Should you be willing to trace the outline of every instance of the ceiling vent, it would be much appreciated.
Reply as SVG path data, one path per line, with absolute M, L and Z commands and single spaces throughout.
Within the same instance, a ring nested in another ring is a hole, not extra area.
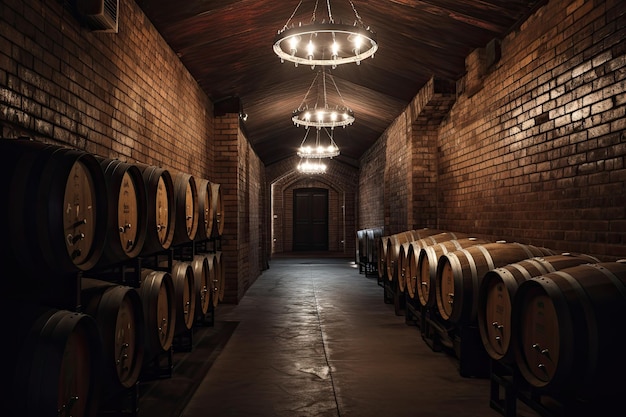
M 76 0 L 76 6 L 78 11 L 85 19 L 88 25 L 94 30 L 108 32 L 118 32 L 118 20 L 119 0 Z

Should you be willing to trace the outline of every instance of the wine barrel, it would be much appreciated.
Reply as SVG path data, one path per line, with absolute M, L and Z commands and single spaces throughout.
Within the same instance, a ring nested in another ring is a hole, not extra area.
M 107 221 L 106 185 L 103 172 L 95 156 L 83 151 L 26 140 L 2 139 L 0 143 L 0 152 L 2 156 L 3 196 L 10 196 L 10 203 L 2 208 L 3 221 L 7 226 L 6 244 L 20 267 L 35 272 L 48 272 L 71 273 L 92 269 L 101 256 L 105 240 Z
M 433 235 L 443 233 L 443 231 L 435 229 L 423 228 L 424 229 L 411 230 L 392 235 L 391 235 L 387 241 L 386 256 L 385 265 L 387 269 L 387 278 L 389 281 L 393 281 L 397 279 L 398 271 L 398 261 L 402 244 L 408 242 L 421 239 Z
M 174 287 L 172 278 L 169 272 L 146 269 L 142 269 L 141 274 L 141 282 L 140 287 L 136 289 L 142 301 L 143 311 L 145 322 L 144 364 L 157 356 L 170 350 L 172 346 L 175 331 L 176 309 L 176 304 L 174 298 Z
M 147 229 L 147 205 L 146 188 L 142 174 L 139 168 L 135 165 L 123 162 L 119 160 L 97 157 L 103 170 L 107 187 L 108 215 L 106 244 L 97 266 L 104 267 L 127 261 L 136 257 L 141 253 L 146 239 Z
M 191 265 L 193 270 L 196 296 L 196 305 L 195 310 L 196 318 L 204 318 L 209 311 L 211 299 L 211 294 L 210 290 L 213 277 L 213 273 L 209 265 L 209 260 L 205 254 L 200 254 L 198 255 L 194 255 Z
M 171 171 L 174 188 L 175 214 L 176 218 L 175 223 L 175 227 L 172 245 L 177 245 L 189 243 L 195 240 L 198 229 L 200 216 L 198 198 L 197 184 L 194 176 L 180 171 Z
M 216 253 L 217 264 L 218 266 L 216 270 L 216 274 L 217 278 L 219 291 L 218 292 L 219 302 L 223 302 L 224 297 L 225 293 L 226 283 L 225 278 L 226 280 L 223 252 L 218 250 Z
M 366 230 L 365 243 L 366 261 L 371 264 L 378 262 L 378 252 L 379 246 L 378 242 L 382 235 L 382 228 L 371 228 Z
M 366 260 L 366 232 L 365 228 L 360 230 L 357 230 L 356 235 L 356 252 L 355 261 L 357 265 Z
M 221 271 L 220 258 L 218 258 L 216 253 L 207 253 L 206 256 L 208 261 L 210 273 L 210 284 L 209 291 L 210 297 L 213 307 L 217 307 L 220 301 L 219 297 L 221 282 Z
M 5 340 L 2 347 L 3 356 L 6 362 L 3 370 L 6 382 L 3 387 L 7 399 L 0 407 L 9 416 L 42 417 L 53 417 L 69 415 L 79 417 L 96 417 L 100 401 L 100 381 L 102 374 L 101 362 L 103 357 L 101 344 L 96 323 L 90 315 L 33 304 L 14 304 L 3 300 L 1 308 L 3 317 L 11 319 L 3 321 L 3 331 L 11 338 Z
M 176 217 L 176 209 L 175 202 L 174 187 L 171 174 L 168 170 L 154 166 L 137 164 L 142 173 L 146 190 L 147 212 L 147 232 L 145 242 L 140 254 L 142 256 L 161 252 L 170 248 L 173 242 Z
M 144 339 L 145 323 L 141 300 L 134 288 L 95 279 L 83 277 L 81 281 L 81 298 L 84 313 L 88 314 L 95 319 L 101 336 L 104 358 L 103 362 L 106 382 L 103 388 L 103 392 L 110 396 L 136 384 L 141 370 L 144 354 Z
M 466 237 L 466 234 L 447 232 L 443 232 L 419 239 L 403 243 L 402 245 L 398 262 L 398 287 L 399 291 L 404 292 L 407 285 L 407 280 L 413 281 L 413 279 L 416 275 L 416 270 L 410 268 L 416 265 L 416 259 L 419 254 L 419 250 L 423 247 L 431 246 L 440 242 L 459 239 L 458 238 Z M 408 293 L 415 292 L 411 291 L 405 291 Z
M 196 298 L 196 286 L 194 280 L 194 272 L 190 262 L 186 261 L 178 261 L 174 260 L 172 266 L 172 270 L 171 274 L 174 287 L 174 298 L 176 305 L 175 335 L 190 330 L 193 326 L 195 318 Z
M 436 306 L 436 276 L 437 264 L 440 256 L 449 252 L 461 249 L 478 244 L 488 243 L 488 241 L 472 237 L 457 239 L 446 241 L 433 245 L 421 248 L 417 257 L 417 266 L 410 266 L 412 272 L 408 286 L 408 293 L 412 292 L 416 294 L 421 305 L 425 307 L 432 307 Z
M 476 323 L 477 309 L 478 290 L 483 277 L 488 271 L 498 267 L 530 258 L 555 254 L 550 249 L 516 243 L 496 242 L 472 246 L 442 255 L 438 262 L 436 276 L 436 296 L 438 311 L 442 319 L 454 323 Z
M 387 249 L 389 245 L 390 236 L 381 236 L 378 240 L 378 252 L 377 250 L 378 256 L 377 261 L 378 279 L 384 280 L 387 276 L 387 267 L 386 263 L 387 255 Z
M 222 197 L 222 189 L 220 184 L 211 182 L 210 186 L 211 186 L 212 205 L 214 217 L 213 218 L 212 237 L 221 237 L 223 233 L 224 227 L 224 205 Z
M 525 380 L 538 391 L 559 394 L 567 393 L 585 399 L 623 395 L 625 387 L 626 357 L 623 350 L 626 343 L 626 328 L 622 319 L 626 316 L 626 262 L 607 262 L 594 264 L 582 264 L 529 279 L 519 285 L 512 307 L 512 323 L 514 331 L 512 340 L 518 369 Z
M 586 263 L 599 263 L 598 259 L 590 255 L 566 253 L 562 254 L 528 259 L 491 270 L 485 274 L 478 291 L 478 302 L 477 317 L 479 330 L 482 341 L 489 356 L 493 359 L 509 364 L 514 363 L 514 355 L 510 349 L 511 332 L 515 331 L 511 327 L 511 310 L 514 297 L 520 283 L 534 277 Z
M 197 182 L 199 214 L 199 223 L 196 237 L 196 241 L 206 240 L 211 238 L 213 233 L 214 217 L 214 210 L 212 198 L 212 194 L 213 190 L 210 182 L 208 179 L 200 178 Z

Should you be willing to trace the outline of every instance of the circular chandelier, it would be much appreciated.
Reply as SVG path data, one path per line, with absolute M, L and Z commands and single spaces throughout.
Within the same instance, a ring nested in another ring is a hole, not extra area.
M 313 162 L 309 159 L 302 159 L 297 167 L 298 171 L 304 174 L 325 174 L 326 172 L 327 166 L 319 160 L 317 162 Z
M 320 88 L 319 71 L 315 76 L 313 81 L 299 107 L 293 113 L 292 120 L 296 126 L 315 127 L 318 129 L 325 127 L 332 128 L 340 126 L 344 127 L 353 123 L 355 119 L 353 111 L 346 106 L 333 77 L 329 75 L 337 93 L 341 100 L 341 104 L 336 104 L 332 106 L 328 104 L 326 85 L 326 71 L 322 70 L 322 85 Z M 315 103 L 307 103 L 307 99 L 314 85 L 317 85 L 318 94 Z M 323 103 L 319 103 L 320 96 Z
M 328 144 L 323 143 L 320 137 L 320 129 L 316 129 L 316 137 L 313 144 L 307 144 L 307 139 L 310 129 L 306 129 L 305 136 L 297 153 L 301 158 L 332 158 L 339 155 L 340 152 L 332 136 L 332 132 L 329 133 L 327 129 L 324 129 L 329 138 Z
M 328 21 L 316 22 L 316 13 L 318 5 L 318 0 L 316 0 L 310 23 L 294 25 L 291 21 L 296 14 L 303 0 L 301 0 L 281 30 L 279 30 L 275 38 L 273 47 L 274 51 L 280 58 L 281 62 L 288 61 L 292 62 L 296 65 L 300 64 L 309 65 L 313 68 L 317 65 L 335 67 L 340 64 L 355 63 L 359 65 L 361 61 L 374 55 L 378 48 L 376 36 L 370 29 L 364 25 L 352 1 L 348 0 L 353 11 L 356 19 L 353 25 L 335 23 L 331 10 L 330 0 L 327 0 Z

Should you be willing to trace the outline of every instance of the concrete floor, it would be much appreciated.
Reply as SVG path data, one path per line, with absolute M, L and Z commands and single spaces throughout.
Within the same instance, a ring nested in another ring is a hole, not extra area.
M 143 384 L 139 415 L 154 417 L 261 416 L 291 417 L 298 416 L 356 416 L 493 417 L 503 415 L 490 406 L 489 379 L 460 376 L 458 359 L 449 353 L 433 351 L 420 335 L 419 327 L 406 324 L 404 316 L 396 315 L 393 304 L 384 303 L 383 289 L 375 278 L 362 275 L 351 259 L 286 257 L 273 259 L 269 267 L 255 282 L 238 305 L 221 304 L 216 308 L 214 325 L 196 332 L 194 342 L 197 346 L 188 354 L 175 354 L 173 376 L 165 381 Z M 518 415 L 536 415 L 532 411 L 518 408 Z

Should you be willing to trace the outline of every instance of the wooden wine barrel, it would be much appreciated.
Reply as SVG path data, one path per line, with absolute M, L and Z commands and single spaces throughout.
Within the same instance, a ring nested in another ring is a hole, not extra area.
M 207 179 L 201 178 L 197 180 L 199 215 L 199 219 L 198 230 L 196 236 L 196 241 L 206 240 L 211 238 L 213 233 L 214 219 L 214 212 L 212 192 L 213 192 L 210 181 Z
M 438 262 L 436 276 L 436 296 L 438 311 L 442 319 L 454 323 L 475 323 L 477 314 L 478 289 L 485 274 L 492 269 L 529 258 L 555 254 L 549 249 L 516 243 L 497 242 L 472 246 L 442 255 Z
M 170 248 L 173 242 L 176 217 L 176 207 L 175 202 L 174 187 L 171 175 L 168 170 L 154 166 L 139 164 L 138 166 L 142 173 L 146 190 L 147 212 L 147 232 L 145 241 L 142 249 L 140 255 L 148 255 L 164 251 Z
M 365 228 L 360 230 L 357 230 L 356 235 L 356 250 L 355 263 L 359 264 L 366 261 L 366 232 Z
M 382 236 L 383 228 L 371 228 L 366 230 L 365 246 L 367 263 L 373 264 L 378 261 L 378 251 L 379 247 L 378 242 Z
M 200 254 L 198 255 L 194 255 L 191 265 L 193 270 L 196 296 L 196 303 L 195 312 L 196 318 L 204 318 L 209 311 L 211 299 L 211 294 L 210 290 L 213 277 L 213 273 L 209 265 L 209 261 L 206 254 Z
M 492 359 L 510 364 L 514 362 L 514 355 L 510 349 L 511 332 L 515 331 L 511 327 L 511 310 L 514 297 L 520 283 L 531 278 L 586 263 L 599 263 L 598 259 L 590 255 L 565 253 L 564 254 L 533 258 L 496 268 L 486 273 L 479 288 L 477 317 L 479 329 L 482 341 L 488 354 Z
M 177 261 L 175 260 L 172 265 L 172 270 L 171 274 L 174 287 L 174 298 L 176 306 L 175 334 L 179 334 L 192 328 L 195 320 L 196 296 L 196 286 L 194 280 L 194 272 L 190 262 L 186 261 Z
M 515 353 L 517 367 L 525 380 L 538 391 L 561 394 L 565 393 L 585 399 L 606 397 L 613 398 L 623 394 L 625 389 L 626 357 L 623 350 L 626 343 L 626 327 L 623 320 L 626 315 L 626 262 L 607 262 L 594 264 L 582 264 L 529 279 L 519 285 L 512 308 L 512 323 L 514 331 L 512 341 Z
M 142 277 L 140 287 L 136 290 L 139 294 L 142 301 L 143 311 L 145 322 L 145 341 L 144 364 L 157 356 L 170 350 L 172 346 L 175 331 L 176 311 L 176 307 L 173 282 L 172 277 L 169 272 L 147 269 L 142 269 L 141 274 Z
M 96 323 L 92 317 L 86 314 L 51 308 L 45 306 L 24 304 L 14 305 L 4 300 L 1 307 L 3 317 L 11 319 L 3 321 L 3 330 L 9 339 L 5 338 L 2 348 L 3 356 L 6 362 L 3 370 L 6 383 L 2 386 L 7 398 L 0 408 L 7 411 L 7 416 L 44 417 L 53 417 L 69 415 L 80 417 L 95 417 L 98 412 L 100 392 L 102 349 Z
M 387 249 L 390 243 L 389 243 L 391 236 L 381 236 L 378 240 L 378 251 L 377 265 L 378 275 L 379 279 L 384 280 L 387 276 L 387 267 L 386 263 L 387 255 Z
M 106 244 L 97 266 L 104 267 L 127 261 L 138 256 L 141 252 L 146 241 L 147 227 L 147 205 L 146 188 L 142 173 L 137 166 L 114 159 L 97 158 L 103 170 L 107 187 L 108 215 Z
M 424 247 L 430 246 L 441 242 L 458 239 L 466 236 L 465 234 L 448 232 L 443 232 L 419 239 L 403 243 L 402 245 L 398 262 L 398 287 L 399 291 L 404 292 L 407 285 L 407 280 L 411 281 L 411 285 L 414 285 L 417 270 L 411 267 L 416 265 L 416 260 L 419 255 L 419 250 Z M 411 293 L 415 294 L 414 291 L 406 291 L 412 299 Z
M 488 241 L 472 237 L 469 238 L 455 239 L 439 243 L 421 248 L 417 257 L 417 266 L 409 266 L 415 274 L 415 282 L 411 273 L 411 279 L 408 285 L 408 291 L 416 294 L 421 305 L 427 307 L 432 307 L 436 306 L 436 278 L 437 264 L 440 256 L 451 251 L 459 250 L 474 245 L 488 243 Z
M 84 313 L 88 314 L 95 319 L 101 336 L 104 358 L 103 363 L 106 382 L 102 390 L 108 395 L 114 395 L 125 388 L 129 388 L 136 384 L 143 364 L 145 323 L 141 300 L 134 288 L 90 278 L 82 278 L 82 284 L 81 298 Z
M 208 261 L 210 273 L 210 285 L 209 290 L 210 297 L 213 307 L 217 307 L 220 301 L 219 297 L 221 282 L 221 270 L 220 259 L 216 253 L 207 253 L 206 257 Z
M 223 302 L 225 291 L 226 284 L 225 280 L 226 278 L 225 273 L 225 269 L 223 253 L 222 251 L 217 251 L 215 255 L 216 255 L 217 263 L 218 266 L 216 270 L 216 274 L 217 278 L 219 291 L 218 292 L 219 302 Z
M 222 189 L 220 184 L 211 182 L 211 190 L 213 212 L 214 216 L 213 221 L 213 225 L 212 229 L 213 237 L 221 237 L 223 233 L 224 229 L 224 205 L 222 197 Z
M 94 156 L 83 151 L 26 140 L 2 139 L 0 143 L 0 153 L 2 157 L 3 195 L 10 196 L 10 203 L 2 208 L 3 222 L 7 225 L 4 239 L 20 267 L 34 272 L 54 272 L 65 273 L 83 271 L 93 268 L 101 256 L 105 240 L 107 221 L 106 185 L 101 167 Z
M 170 171 L 174 187 L 175 213 L 176 218 L 175 223 L 175 227 L 172 245 L 177 245 L 189 243 L 195 240 L 198 229 L 200 217 L 197 184 L 194 176 L 180 171 Z
M 442 233 L 443 231 L 435 229 L 423 228 L 425 229 L 410 230 L 389 236 L 387 243 L 385 265 L 387 269 L 387 278 L 390 282 L 396 280 L 398 276 L 398 261 L 402 244 L 412 241 L 421 239 L 436 234 Z

